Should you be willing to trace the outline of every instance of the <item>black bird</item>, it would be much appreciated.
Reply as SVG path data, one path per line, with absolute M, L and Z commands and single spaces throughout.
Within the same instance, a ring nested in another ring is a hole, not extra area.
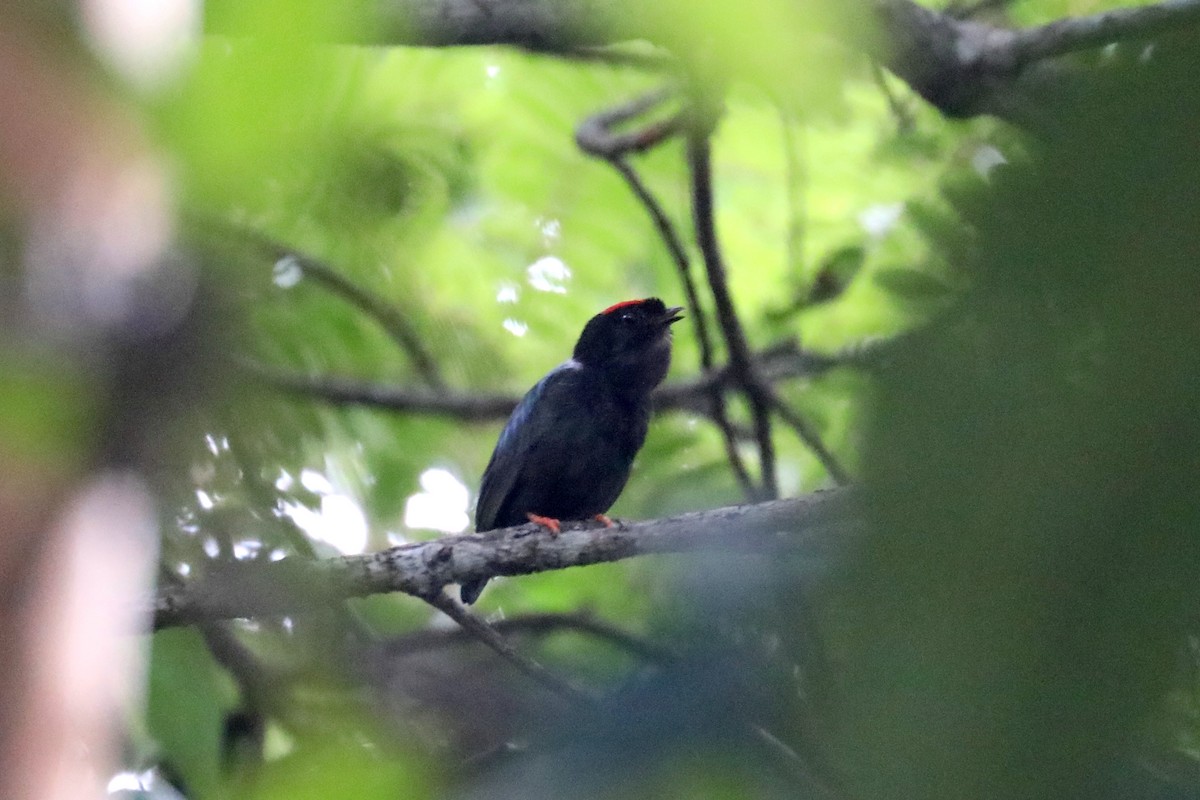
M 476 511 L 476 531 L 481 532 L 534 521 L 557 533 L 559 520 L 602 517 L 623 490 L 635 456 L 645 440 L 651 414 L 650 393 L 666 376 L 670 363 L 671 325 L 681 318 L 682 307 L 668 308 L 658 297 L 617 303 L 589 320 L 575 346 L 572 358 L 552 370 L 525 395 L 507 422 L 484 473 Z M 485 579 L 462 584 L 459 595 L 464 603 L 474 603 L 487 583 Z

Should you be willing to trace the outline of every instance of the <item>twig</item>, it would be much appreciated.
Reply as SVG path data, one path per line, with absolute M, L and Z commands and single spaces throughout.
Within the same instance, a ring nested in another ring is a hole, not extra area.
M 520 399 L 513 395 L 438 393 L 335 377 L 308 377 L 246 361 L 240 361 L 239 368 L 279 390 L 315 398 L 336 405 L 363 405 L 392 410 L 443 416 L 466 422 L 487 422 L 506 419 Z
M 586 612 L 553 613 L 547 612 L 526 614 L 493 622 L 489 625 L 500 635 L 519 634 L 542 635 L 562 631 L 578 631 L 606 641 L 646 661 L 659 662 L 671 659 L 675 654 L 668 649 L 627 632 Z M 461 629 L 423 629 L 396 638 L 384 644 L 387 655 L 398 656 L 465 643 L 475 639 Z
M 912 131 L 915 125 L 913 114 L 908 107 L 888 83 L 888 79 L 878 61 L 871 59 L 871 66 L 872 77 L 883 95 L 896 122 L 898 132 L 902 134 Z
M 357 285 L 326 262 L 276 241 L 258 231 L 241 226 L 225 225 L 226 228 L 233 231 L 277 262 L 288 260 L 307 277 L 361 310 L 378 323 L 404 351 L 427 386 L 436 391 L 444 391 L 446 386 L 434 358 L 424 345 L 418 333 L 401 311 L 380 297 Z
M 751 354 L 728 288 L 725 269 L 716 235 L 712 188 L 710 126 L 703 120 L 688 127 L 687 149 L 692 187 L 692 208 L 698 246 L 702 254 L 715 303 L 717 319 L 723 333 L 733 375 L 742 387 L 749 403 L 760 454 L 762 488 L 766 497 L 778 497 L 774 445 L 772 440 L 769 399 L 755 371 Z
M 819 434 L 806 419 L 784 401 L 777 391 L 770 389 L 770 397 L 773 408 L 783 422 L 791 427 L 804 444 L 812 451 L 834 481 L 843 487 L 851 482 L 851 478 L 822 440 Z
M 669 100 L 676 93 L 672 87 L 664 87 L 641 96 L 628 102 L 596 113 L 588 117 L 577 126 L 575 136 L 577 145 L 586 153 L 607 160 L 615 159 L 632 152 L 644 152 L 681 131 L 684 121 L 680 112 L 624 134 L 614 132 L 616 127 L 640 116 Z
M 650 215 L 674 262 L 687 298 L 688 312 L 696 332 L 703 375 L 710 375 L 714 367 L 713 349 L 707 321 L 691 272 L 691 265 L 680 237 L 661 206 L 633 169 L 620 157 L 606 159 L 622 176 Z M 738 449 L 736 433 L 729 419 L 723 395 L 715 385 L 710 392 L 711 406 L 709 414 L 721 432 L 728 462 L 747 500 L 753 500 L 756 496 L 752 480 Z
M 712 347 L 706 317 L 700 304 L 699 296 L 691 273 L 690 262 L 681 239 L 661 205 L 645 185 L 636 172 L 622 157 L 607 159 L 615 170 L 619 173 L 650 216 L 672 259 L 683 285 L 688 306 L 688 315 L 695 329 L 701 353 L 702 368 L 707 373 L 713 366 Z
M 690 267 L 690 262 L 682 240 L 663 208 L 623 156 L 633 148 L 622 146 L 622 138 L 611 133 L 615 123 L 627 121 L 671 97 L 671 89 L 661 89 L 618 107 L 601 111 L 584 120 L 578 127 L 576 133 L 577 144 L 584 152 L 607 161 L 622 177 L 650 216 L 672 259 L 685 289 L 689 315 L 696 330 L 701 351 L 702 365 L 706 373 L 713 365 L 711 342 Z M 634 132 L 632 142 L 644 142 L 648 140 L 645 132 Z M 673 118 L 675 134 L 681 130 L 682 119 L 678 114 Z
M 162 586 L 153 602 L 156 627 L 190 624 L 209 620 L 274 615 L 327 606 L 345 598 L 400 591 L 425 599 L 449 584 L 504 575 L 518 575 L 616 561 L 647 554 L 715 551 L 775 557 L 784 552 L 817 566 L 833 564 L 862 531 L 853 489 L 838 489 L 785 500 L 722 508 L 606 528 L 594 522 L 564 524 L 562 534 L 552 538 L 533 523 L 490 532 L 445 536 L 429 541 L 411 543 L 370 554 L 339 557 L 316 562 L 289 558 L 273 563 L 237 562 L 208 571 L 205 577 L 181 587 Z
M 663 665 L 679 658 L 676 652 L 628 633 L 617 627 L 598 620 L 586 613 L 553 614 L 545 613 L 525 615 L 486 624 L 507 646 L 502 635 L 514 632 L 540 634 L 562 630 L 580 631 L 613 643 L 648 662 Z M 838 793 L 818 777 L 818 772 L 791 747 L 758 723 L 748 722 L 746 728 L 752 738 L 764 748 L 764 752 L 786 778 L 810 791 L 816 791 L 819 797 L 836 797 Z M 452 630 L 420 630 L 395 639 L 385 645 L 385 652 L 392 657 L 480 640 L 473 632 L 463 627 Z M 547 674 L 558 680 L 551 672 L 543 674 L 535 671 L 539 681 L 544 681 Z M 512 752 L 505 747 L 504 753 Z
M 537 661 L 520 653 L 501 635 L 489 625 L 445 593 L 440 590 L 424 598 L 429 604 L 441 611 L 461 626 L 462 630 L 490 648 L 502 658 L 528 677 L 566 699 L 576 702 L 591 704 L 595 700 L 589 693 L 547 669 Z
M 836 798 L 844 795 L 832 786 L 819 778 L 816 770 L 810 765 L 792 748 L 761 725 L 750 723 L 748 729 L 753 738 L 763 746 L 766 753 L 786 777 L 790 779 L 797 789 L 803 789 L 801 796 L 815 798 Z
M 389 410 L 441 416 L 467 422 L 493 422 L 506 419 L 520 399 L 514 395 L 444 393 L 440 394 L 337 377 L 310 377 L 268 367 L 248 361 L 238 361 L 238 367 L 248 374 L 280 390 L 338 405 L 364 405 Z M 826 355 L 808 352 L 786 342 L 759 352 L 756 356 L 756 364 L 764 380 L 781 381 L 802 377 L 814 377 L 842 364 L 869 365 L 856 350 L 849 350 L 844 354 Z M 653 395 L 655 411 L 687 411 L 711 416 L 713 391 L 725 392 L 737 387 L 727 366 L 688 380 L 671 382 L 659 388 Z

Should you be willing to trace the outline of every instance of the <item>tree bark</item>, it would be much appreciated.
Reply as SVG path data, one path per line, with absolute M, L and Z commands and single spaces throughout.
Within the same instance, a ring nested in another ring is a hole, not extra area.
M 567 523 L 556 537 L 533 523 L 485 533 L 452 535 L 398 546 L 380 552 L 312 562 L 293 558 L 274 563 L 241 563 L 219 568 L 204 578 L 188 584 L 161 588 L 152 605 L 156 628 L 223 619 L 283 614 L 321 607 L 345 598 L 399 591 L 423 598 L 433 597 L 447 584 L 506 575 L 513 576 L 621 560 L 641 555 L 711 551 L 811 559 L 820 570 L 836 561 L 839 553 L 857 538 L 861 525 L 852 489 L 836 489 L 790 499 L 727 507 L 605 528 L 593 522 Z

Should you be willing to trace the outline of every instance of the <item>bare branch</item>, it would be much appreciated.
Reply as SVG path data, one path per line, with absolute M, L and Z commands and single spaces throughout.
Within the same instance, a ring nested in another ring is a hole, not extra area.
M 1039 27 L 1021 30 L 1016 33 L 1011 46 L 1014 52 L 1013 60 L 1021 66 L 1037 61 L 1115 42 L 1144 39 L 1159 34 L 1200 24 L 1200 0 L 1164 0 L 1158 4 L 1129 8 L 1114 9 L 1082 17 L 1068 17 Z
M 689 318 L 696 332 L 699 348 L 702 373 L 707 376 L 712 374 L 714 366 L 713 348 L 707 320 L 691 271 L 690 260 L 682 240 L 662 206 L 623 156 L 625 152 L 646 150 L 646 142 L 661 143 L 663 126 L 627 135 L 623 140 L 611 134 L 612 127 L 650 109 L 671 95 L 667 90 L 646 95 L 623 106 L 601 112 L 585 120 L 577 129 L 576 140 L 582 150 L 605 160 L 619 173 L 650 216 L 673 261 L 685 291 Z M 736 432 L 728 416 L 723 394 L 715 384 L 708 391 L 710 401 L 706 412 L 722 433 L 727 460 L 747 500 L 756 499 L 756 492 L 738 448 Z M 678 114 L 671 119 L 670 133 L 676 133 L 682 128 L 683 116 Z
M 871 10 L 879 23 L 875 31 L 861 25 L 844 27 L 847 45 L 873 56 L 944 113 L 961 117 L 990 113 L 1020 123 L 1046 112 L 1056 93 L 1047 90 L 1071 75 L 1049 60 L 1056 56 L 1117 41 L 1138 40 L 1200 24 L 1200 0 L 1173 0 L 1061 20 L 1044 26 L 1016 31 L 930 9 L 910 0 L 857 0 L 857 7 Z M 618 0 L 368 0 L 361 6 L 368 18 L 351 34 L 343 30 L 340 41 L 374 45 L 384 44 L 434 46 L 511 45 L 573 57 L 581 51 L 635 41 L 680 48 L 679 31 L 637 5 Z M 231 33 L 210 26 L 209 33 Z
M 1084 17 L 1066 18 L 1041 26 L 1016 31 L 931 10 L 908 0 L 871 0 L 883 34 L 881 41 L 867 45 L 873 54 L 924 98 L 951 117 L 988 113 L 1018 122 L 1028 122 L 1053 109 L 1044 107 L 1053 97 L 1053 91 L 1070 74 L 1050 58 L 1119 41 L 1135 40 L 1200 24 L 1200 0 L 1168 0 L 1152 5 L 1108 11 Z
M 615 132 L 616 127 L 643 115 L 675 96 L 675 90 L 669 86 L 646 94 L 621 105 L 600 111 L 590 116 L 576 127 L 576 144 L 585 152 L 596 157 L 611 161 L 627 154 L 645 152 L 681 131 L 684 117 L 678 112 L 663 120 L 657 120 L 637 129 L 624 133 Z
M 888 83 L 888 79 L 878 62 L 872 59 L 871 64 L 872 77 L 886 101 L 894 119 L 895 119 L 898 133 L 907 133 L 912 131 L 915 126 L 914 116 L 907 104 Z
M 265 254 L 275 262 L 289 261 L 307 277 L 362 311 L 379 324 L 407 355 L 426 385 L 437 391 L 443 391 L 446 387 L 435 360 L 404 313 L 381 297 L 357 285 L 328 263 L 274 240 L 259 231 L 241 226 L 224 225 L 230 230 Z
M 804 444 L 811 449 L 833 480 L 839 485 L 848 485 L 852 479 L 824 443 L 820 435 L 805 418 L 787 404 L 774 388 L 769 390 L 772 406 L 783 422 L 793 429 Z
M 540 636 L 562 631 L 579 632 L 608 642 L 646 661 L 657 662 L 669 660 L 675 655 L 668 649 L 629 633 L 618 627 L 598 618 L 586 611 L 563 613 L 546 612 L 525 614 L 492 622 L 490 626 L 500 635 L 521 634 Z M 464 644 L 476 640 L 462 629 L 423 629 L 394 638 L 383 645 L 384 651 L 390 656 L 401 656 L 422 651 Z
M 605 528 L 594 522 L 568 523 L 555 538 L 533 523 L 490 532 L 454 535 L 398 546 L 381 552 L 314 562 L 292 559 L 266 564 L 249 562 L 226 565 L 184 587 L 162 586 L 153 603 L 157 628 L 219 619 L 276 615 L 311 608 L 323 608 L 340 599 L 400 591 L 424 599 L 438 593 L 445 585 L 504 575 L 520 575 L 614 561 L 650 554 L 719 551 L 770 556 L 785 552 L 797 557 L 831 562 L 859 531 L 852 490 L 840 489 L 790 499 L 723 508 Z
M 282 391 L 314 398 L 336 405 L 364 405 L 384 409 L 447 417 L 467 422 L 489 422 L 508 418 L 520 398 L 512 395 L 483 394 L 439 393 L 336 377 L 308 377 L 244 361 L 239 366 L 244 371 Z
M 243 360 L 238 368 L 278 389 L 336 405 L 363 405 L 389 410 L 442 416 L 466 422 L 492 422 L 506 419 L 520 399 L 517 395 L 497 394 L 435 393 L 336 377 L 310 377 L 268 367 Z M 757 353 L 757 366 L 764 380 L 783 381 L 801 377 L 813 377 L 842 364 L 868 364 L 857 349 L 844 354 L 826 355 L 807 352 L 789 342 L 785 342 Z M 713 414 L 712 398 L 714 390 L 727 391 L 736 388 L 729 367 L 690 380 L 673 382 L 660 387 L 652 396 L 656 412 L 685 411 L 709 416 Z
M 555 674 L 533 659 L 518 652 L 504 637 L 488 624 L 455 600 L 440 590 L 424 598 L 429 604 L 441 611 L 460 625 L 462 630 L 494 651 L 502 658 L 528 677 L 559 695 L 573 702 L 591 703 L 595 700 L 589 693 Z
M 744 391 L 750 406 L 760 457 L 762 488 L 766 497 L 778 497 L 778 488 L 775 470 L 775 454 L 771 431 L 769 398 L 757 375 L 751 353 L 729 291 L 725 268 L 716 234 L 713 202 L 710 135 L 711 127 L 706 120 L 697 120 L 688 132 L 687 149 L 692 191 L 693 218 L 698 245 L 703 257 L 710 287 L 715 301 L 716 315 L 724 337 L 729 358 L 731 375 Z

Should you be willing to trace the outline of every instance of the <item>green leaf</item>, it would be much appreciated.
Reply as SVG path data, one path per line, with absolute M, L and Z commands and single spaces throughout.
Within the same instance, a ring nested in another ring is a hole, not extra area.
M 191 629 L 172 629 L 156 633 L 153 638 L 150 663 L 147 717 L 150 733 L 162 750 L 162 756 L 185 781 L 189 798 L 215 797 L 220 781 L 221 740 L 225 715 L 229 706 L 227 688 L 220 669 L 212 657 L 199 633 Z
M 826 258 L 810 290 L 806 305 L 816 305 L 834 300 L 841 296 L 864 264 L 866 255 L 864 248 L 860 246 L 851 246 L 838 249 Z

